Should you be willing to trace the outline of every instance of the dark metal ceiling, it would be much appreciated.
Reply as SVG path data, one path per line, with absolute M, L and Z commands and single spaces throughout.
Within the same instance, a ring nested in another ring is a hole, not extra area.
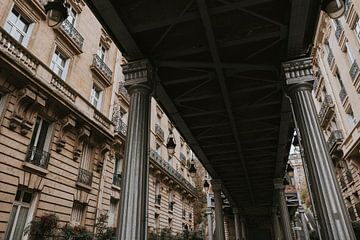
M 313 37 L 316 22 L 319 12 L 319 0 L 160 0 L 156 1 L 144 0 L 88 0 L 89 5 L 108 30 L 129 60 L 147 57 L 157 66 L 158 81 L 155 92 L 155 96 L 195 151 L 212 176 L 222 180 L 226 189 L 225 192 L 232 202 L 243 210 L 243 214 L 248 215 L 269 216 L 273 198 L 273 177 L 280 177 L 286 160 L 292 133 L 290 126 L 290 111 L 289 104 L 283 93 L 284 82 L 281 76 L 281 62 L 292 58 L 306 55 Z

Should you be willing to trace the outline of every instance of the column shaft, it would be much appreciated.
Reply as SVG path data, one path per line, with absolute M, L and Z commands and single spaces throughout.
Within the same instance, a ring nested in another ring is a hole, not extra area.
M 280 214 L 282 225 L 283 232 L 285 240 L 292 240 L 291 227 L 290 223 L 290 219 L 287 206 L 286 199 L 284 191 L 284 187 L 282 183 L 283 180 L 281 179 L 276 179 L 274 180 L 275 186 L 275 191 L 277 191 L 279 199 L 279 206 Z
M 282 240 L 282 235 L 279 222 L 277 211 L 277 208 L 275 208 L 273 212 L 273 222 L 274 236 L 275 240 Z
M 208 240 L 213 240 L 213 227 L 212 218 L 211 213 L 212 215 L 212 211 L 211 207 L 208 207 L 206 211 L 207 218 L 208 230 Z
M 222 205 L 221 188 L 221 182 L 220 182 L 216 180 L 212 180 L 212 189 L 214 193 L 215 209 L 215 220 L 216 228 L 215 233 L 216 235 L 215 240 L 225 240 L 224 224 L 223 213 Z
M 334 171 L 332 163 L 322 131 L 320 127 L 317 114 L 311 93 L 312 85 L 308 81 L 314 80 L 311 71 L 311 59 L 303 59 L 284 63 L 283 66 L 288 84 L 290 85 L 289 90 L 293 104 L 296 118 L 298 125 L 304 149 L 312 187 L 315 206 L 321 223 L 321 234 L 324 240 L 356 240 L 347 210 L 345 207 L 343 200 Z
M 241 239 L 240 226 L 239 211 L 238 209 L 234 209 L 233 211 L 234 217 L 235 233 L 235 238 L 236 240 L 240 240 Z
M 117 239 L 122 240 L 145 240 L 147 235 L 146 229 L 147 220 L 146 218 L 147 214 L 148 170 L 149 131 L 150 95 L 151 89 L 148 82 L 131 84 L 128 91 L 130 95 L 130 104 L 127 133 L 127 140 L 125 150 L 124 171 L 124 175 L 122 183 L 120 205 L 120 210 L 118 226 Z M 129 82 L 140 77 L 147 78 L 143 75 L 148 68 L 146 63 L 136 62 L 133 66 L 128 67 L 129 75 L 126 75 L 124 67 L 125 78 L 130 78 Z M 143 71 L 139 74 L 132 74 L 138 70 Z

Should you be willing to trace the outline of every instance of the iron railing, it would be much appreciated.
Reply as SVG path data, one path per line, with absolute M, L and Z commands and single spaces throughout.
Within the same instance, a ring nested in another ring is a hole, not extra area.
M 331 151 L 333 150 L 335 145 L 341 143 L 343 140 L 344 139 L 342 130 L 336 130 L 332 131 L 328 139 L 327 144 L 329 151 Z
M 124 96 L 129 102 L 130 100 L 130 96 L 127 91 L 124 85 L 124 82 L 120 82 L 118 92 Z
M 345 188 L 346 187 L 346 183 L 344 178 L 342 175 L 339 180 L 340 182 L 341 188 Z
M 349 71 L 349 73 L 351 77 L 352 81 L 356 80 L 357 77 L 359 72 L 359 67 L 356 62 L 357 61 L 353 61 L 353 62 Z
M 115 133 L 120 133 L 125 136 L 127 135 L 127 124 L 125 123 L 120 119 L 118 119 L 115 123 L 114 121 L 115 127 Z
M 159 138 L 164 139 L 164 132 L 162 128 L 161 128 L 159 124 L 155 124 L 155 133 Z
M 319 113 L 319 119 L 321 123 L 324 119 L 330 107 L 333 107 L 333 101 L 330 95 L 325 95 L 324 101 L 322 103 Z
M 343 33 L 343 28 L 341 24 L 338 20 L 335 20 L 336 26 L 335 35 L 337 40 L 339 41 L 342 31 Z
M 347 178 L 348 183 L 349 183 L 353 182 L 353 178 L 352 174 L 350 170 L 347 170 L 345 174 Z
M 32 164 L 45 169 L 47 168 L 50 157 L 50 154 L 42 149 L 40 149 L 35 146 L 31 146 L 28 151 L 26 157 L 26 161 Z
M 122 175 L 119 173 L 114 173 L 113 176 L 113 185 L 120 187 L 121 187 Z
M 101 58 L 96 54 L 93 55 L 93 60 L 92 67 L 96 68 L 106 79 L 106 80 L 111 82 L 112 76 L 112 72 L 111 70 Z
M 342 86 L 340 91 L 339 94 L 340 99 L 342 102 L 343 103 L 347 96 L 347 93 L 344 87 Z
M 153 149 L 151 149 L 150 152 L 150 158 L 154 160 L 154 161 L 157 165 L 171 176 L 186 187 L 194 194 L 196 194 L 196 188 L 187 180 L 183 177 L 181 173 L 174 169 L 168 162 L 168 161 L 163 160 L 159 154 Z
M 327 60 L 330 67 L 331 66 L 334 58 L 334 56 L 330 48 L 329 48 Z
M 79 170 L 78 180 L 77 180 L 78 182 L 86 185 L 91 186 L 92 182 L 93 173 L 91 171 L 81 168 Z
M 351 6 L 352 2 L 351 0 L 345 0 L 345 16 L 347 17 Z
M 82 49 L 83 44 L 84 40 L 84 39 L 82 36 L 70 22 L 66 19 L 67 20 L 64 20 L 60 28 L 61 28 L 62 31 L 76 44 L 78 48 Z
M 157 205 L 161 205 L 161 195 L 159 194 L 155 196 L 155 204 Z

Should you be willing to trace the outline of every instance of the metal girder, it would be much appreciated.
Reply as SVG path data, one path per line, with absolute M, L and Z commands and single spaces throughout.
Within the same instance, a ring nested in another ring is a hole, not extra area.
M 209 135 L 198 137 L 198 140 L 210 139 L 220 137 L 232 136 L 233 134 L 232 132 L 226 133 L 225 131 L 224 133 L 220 133 Z
M 160 82 L 165 86 L 169 86 L 172 85 L 188 83 L 188 82 L 192 82 L 206 79 L 211 78 L 211 74 L 206 74 L 208 75 L 202 75 L 185 78 L 182 78 L 178 79 L 168 80 L 164 82 Z
M 240 161 L 241 161 L 243 170 L 245 175 L 245 179 L 248 189 L 251 201 L 254 203 L 254 196 L 252 187 L 250 181 L 250 179 L 247 173 L 247 169 L 243 154 L 242 149 L 239 138 L 237 133 L 237 129 L 234 116 L 233 116 L 231 103 L 229 98 L 228 93 L 227 87 L 225 81 L 225 76 L 223 70 L 223 63 L 221 63 L 220 57 L 217 48 L 214 34 L 212 28 L 210 17 L 207 10 L 207 6 L 205 0 L 197 0 L 197 2 L 200 14 L 205 31 L 210 50 L 214 63 L 221 91 L 230 122 L 238 153 Z
M 134 26 L 130 27 L 131 32 L 134 33 L 141 32 L 168 26 L 169 25 L 181 23 L 191 21 L 198 19 L 199 19 L 199 15 L 197 12 L 195 12 L 185 14 L 180 18 L 176 17 L 159 21 L 150 22 L 142 25 Z M 273 0 L 246 0 L 248 1 L 243 1 L 230 4 L 210 9 L 209 10 L 209 14 L 214 15 L 223 13 L 234 10 L 238 7 L 250 7 L 256 5 L 262 4 L 267 2 L 271 2 Z
M 244 118 L 238 117 L 240 118 L 240 122 L 244 122 L 242 123 L 249 122 L 253 122 L 267 120 L 276 119 L 281 117 L 279 116 L 274 114 L 274 115 L 263 116 L 254 118 Z

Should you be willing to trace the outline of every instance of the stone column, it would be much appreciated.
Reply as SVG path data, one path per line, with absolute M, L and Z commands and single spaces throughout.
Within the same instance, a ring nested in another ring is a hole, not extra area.
M 235 208 L 233 210 L 234 219 L 235 231 L 235 238 L 236 240 L 240 240 L 241 238 L 240 226 L 239 209 Z
M 216 237 L 215 235 L 215 240 L 225 240 L 224 223 L 223 214 L 221 193 L 222 187 L 221 181 L 217 179 L 212 179 L 214 180 L 211 180 L 212 189 L 214 194 L 215 210 L 215 223 L 216 227 L 215 231 Z
M 281 221 L 283 227 L 282 227 L 284 235 L 285 240 L 292 240 L 291 227 L 290 223 L 290 219 L 287 206 L 286 199 L 284 191 L 285 188 L 283 184 L 283 179 L 279 178 L 275 179 L 274 180 L 274 186 L 276 193 L 274 194 L 278 194 L 279 205 Z
M 152 87 L 152 68 L 148 61 L 144 60 L 130 62 L 123 66 L 123 70 L 125 77 L 125 85 L 128 89 L 130 97 L 130 104 L 127 133 L 127 138 L 125 151 L 124 170 L 124 176 L 122 181 L 119 217 L 117 233 L 117 239 L 122 240 L 135 240 L 133 239 L 143 240 L 147 238 L 146 226 L 147 222 L 146 216 L 147 216 L 148 189 L 147 185 L 148 179 L 148 155 L 149 147 L 150 95 Z
M 208 207 L 205 212 L 207 216 L 208 232 L 208 240 L 213 240 L 213 227 L 212 218 L 211 214 L 212 216 L 212 211 L 211 207 Z
M 242 216 L 240 219 L 241 227 L 241 240 L 246 240 L 246 233 L 245 220 Z
M 311 92 L 314 78 L 312 74 L 312 58 L 304 58 L 283 63 L 283 69 L 288 87 L 288 91 L 290 95 L 294 109 L 295 115 L 300 132 L 301 142 L 304 148 L 306 164 L 308 168 L 312 194 L 314 198 L 314 202 L 320 222 L 322 239 L 331 240 L 356 240 L 347 210 L 345 207 L 335 174 L 334 169 L 321 128 L 319 124 L 318 115 L 315 108 Z
M 300 216 L 300 220 L 302 224 L 302 228 L 304 235 L 304 240 L 310 240 L 309 233 L 306 221 L 304 214 L 305 214 L 304 209 L 301 204 L 301 202 L 299 208 L 298 206 L 298 211 Z
M 282 234 L 279 222 L 278 215 L 278 209 L 277 207 L 273 207 L 272 214 L 273 220 L 273 224 L 274 236 L 275 240 L 282 240 Z

